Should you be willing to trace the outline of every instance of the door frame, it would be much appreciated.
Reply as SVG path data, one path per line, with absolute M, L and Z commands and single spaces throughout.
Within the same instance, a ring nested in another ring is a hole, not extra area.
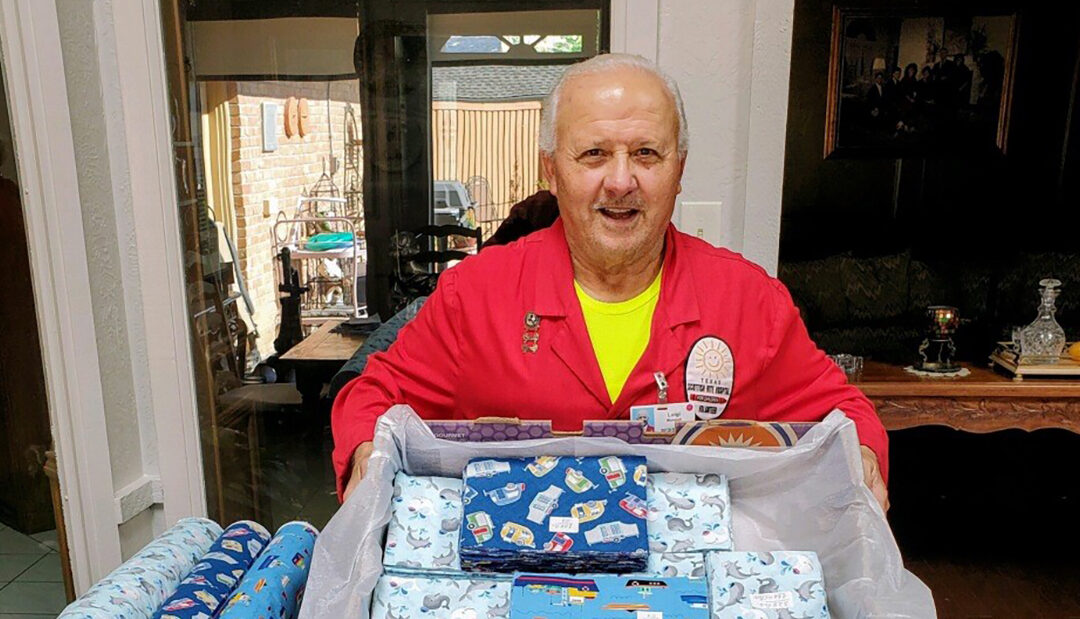
M 138 375 L 151 395 L 148 416 L 155 426 L 144 430 L 153 453 L 144 458 L 144 474 L 138 483 L 116 488 L 110 458 L 90 281 L 71 120 L 56 3 L 37 0 L 0 0 L 0 44 L 27 235 L 50 418 L 72 571 L 77 592 L 83 592 L 122 562 L 120 525 L 138 512 L 160 505 L 163 516 L 153 535 L 185 516 L 206 516 L 206 505 L 176 190 L 161 20 L 157 1 L 118 0 L 95 7 L 94 20 L 109 40 L 94 47 L 102 58 L 102 82 L 119 80 L 119 92 L 91 93 L 104 97 L 106 109 L 122 118 L 121 138 L 107 147 L 114 163 L 125 166 L 130 184 L 120 198 L 131 199 L 133 232 L 139 264 L 138 274 L 124 281 L 137 289 L 147 365 Z

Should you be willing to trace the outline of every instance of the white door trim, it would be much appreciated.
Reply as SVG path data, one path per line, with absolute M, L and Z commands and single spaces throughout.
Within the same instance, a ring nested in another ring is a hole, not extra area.
M 746 199 L 743 219 L 742 246 L 744 255 L 764 268 L 773 276 L 777 274 L 782 204 L 794 13 L 794 0 L 757 0 L 754 4 L 754 23 L 746 182 Z
M 111 4 L 123 106 L 124 132 L 131 184 L 133 221 L 139 262 L 138 283 L 141 296 L 149 365 L 147 374 L 150 384 L 165 525 L 169 526 L 181 517 L 207 515 L 190 331 L 187 308 L 177 190 L 173 164 L 173 145 L 161 18 L 157 3 L 140 0 L 115 0 Z
M 659 0 L 611 0 L 610 12 L 611 18 L 610 46 L 611 52 L 637 54 L 655 62 L 659 62 Z
M 0 0 L 0 42 L 24 211 L 46 383 L 72 570 L 77 591 L 84 591 L 121 561 L 119 532 L 115 522 L 113 482 L 93 318 L 87 257 L 58 22 L 55 3 L 38 0 Z

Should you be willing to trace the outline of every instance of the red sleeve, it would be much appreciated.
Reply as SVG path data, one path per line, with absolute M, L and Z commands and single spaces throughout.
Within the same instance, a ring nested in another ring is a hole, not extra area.
M 335 399 L 331 414 L 331 422 L 334 441 L 333 464 L 335 469 L 339 500 L 351 474 L 352 454 L 361 443 L 372 440 L 377 418 L 395 404 L 408 404 L 421 416 L 427 418 L 447 418 L 451 414 L 457 377 L 461 335 L 458 323 L 461 311 L 457 289 L 458 277 L 457 268 L 451 268 L 439 277 L 437 288 L 421 308 L 416 317 L 402 328 L 397 338 L 387 351 L 371 354 L 362 375 L 345 384 Z
M 769 337 L 769 354 L 766 358 L 762 374 L 762 386 L 770 391 L 765 410 L 760 411 L 759 419 L 777 421 L 818 421 L 834 409 L 842 410 L 855 424 L 860 443 L 872 449 L 877 456 L 883 481 L 888 482 L 888 436 L 872 404 L 860 390 L 847 382 L 845 374 L 812 341 L 787 289 L 779 281 L 774 281 L 774 319 Z

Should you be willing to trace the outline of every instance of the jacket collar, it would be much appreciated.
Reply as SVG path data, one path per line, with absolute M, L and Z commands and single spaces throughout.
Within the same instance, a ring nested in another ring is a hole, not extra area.
M 554 317 L 565 317 L 580 310 L 573 284 L 573 269 L 562 219 L 558 218 L 551 227 L 528 236 L 524 241 L 532 245 L 534 261 L 530 266 L 535 284 L 533 303 L 534 311 L 541 316 Z M 663 276 L 657 312 L 669 328 L 699 320 L 700 312 L 691 265 L 681 254 L 685 254 L 686 237 L 675 229 L 674 225 L 669 223 L 665 236 L 665 250 L 663 262 Z

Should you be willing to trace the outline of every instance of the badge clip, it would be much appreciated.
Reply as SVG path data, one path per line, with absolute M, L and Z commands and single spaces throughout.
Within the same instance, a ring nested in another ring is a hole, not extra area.
M 665 404 L 668 402 L 668 383 L 664 374 L 658 371 L 654 373 L 654 378 L 657 384 L 658 390 L 658 403 Z

